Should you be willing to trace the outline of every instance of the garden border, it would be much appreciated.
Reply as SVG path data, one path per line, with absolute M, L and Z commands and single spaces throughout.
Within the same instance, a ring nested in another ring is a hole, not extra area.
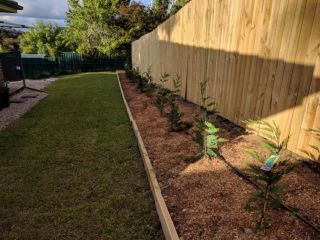
M 143 142 L 140 132 L 136 123 L 133 117 L 128 104 L 124 95 L 119 76 L 119 72 L 125 74 L 124 71 L 119 71 L 119 69 L 116 73 L 118 82 L 122 97 L 124 103 L 135 135 L 137 139 L 139 148 L 147 175 L 149 183 L 153 196 L 157 212 L 162 228 L 164 235 L 166 240 L 179 240 L 179 237 L 163 197 L 161 191 L 159 184 L 156 177 L 155 172 L 152 165 L 146 149 Z

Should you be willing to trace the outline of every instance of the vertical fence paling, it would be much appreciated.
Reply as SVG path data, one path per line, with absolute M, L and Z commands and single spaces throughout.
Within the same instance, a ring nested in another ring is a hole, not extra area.
M 201 81 L 208 81 L 208 95 L 217 101 L 218 110 L 221 115 L 238 124 L 243 125 L 242 120 L 250 118 L 260 118 L 270 121 L 274 121 L 281 129 L 284 137 L 290 133 L 291 137 L 288 148 L 292 151 L 305 156 L 307 152 L 319 157 L 320 140 L 320 0 L 270 0 L 266 1 L 254 0 L 192 0 L 175 15 L 170 18 L 150 33 L 143 36 L 132 44 L 132 61 L 134 66 L 139 67 L 140 71 L 144 72 L 151 66 L 153 78 L 159 82 L 160 75 L 165 72 L 171 75 L 179 74 L 182 78 L 182 95 L 192 102 L 200 103 L 199 85 Z
M 25 74 L 27 78 L 39 78 L 48 77 L 54 75 L 61 75 L 75 73 L 79 72 L 98 71 L 105 71 L 107 70 L 114 71 L 118 69 L 122 69 L 124 67 L 125 59 L 121 57 L 112 57 L 103 55 L 99 55 L 94 57 L 84 57 L 76 53 L 70 52 L 66 52 L 55 58 L 47 57 L 42 59 L 32 58 L 23 58 L 22 60 Z

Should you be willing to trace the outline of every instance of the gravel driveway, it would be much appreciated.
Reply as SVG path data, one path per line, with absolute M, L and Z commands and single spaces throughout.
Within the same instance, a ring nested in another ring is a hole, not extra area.
M 34 106 L 48 95 L 47 93 L 34 91 L 26 89 L 10 97 L 10 101 L 21 100 L 23 96 L 30 94 L 37 94 L 37 96 L 33 98 L 26 98 L 26 101 L 19 103 L 10 103 L 10 106 L 0 111 L 0 131 L 4 129 L 12 123 L 21 117 Z M 36 89 L 42 89 L 46 87 L 56 80 L 58 78 L 48 78 L 50 79 L 38 80 L 26 80 L 26 86 Z M 22 80 L 18 82 L 13 82 L 9 83 L 8 87 L 10 92 L 15 91 L 23 86 Z

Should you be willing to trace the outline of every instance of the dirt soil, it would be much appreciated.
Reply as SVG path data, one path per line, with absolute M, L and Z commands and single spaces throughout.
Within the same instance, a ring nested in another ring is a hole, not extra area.
M 247 200 L 256 189 L 237 175 L 220 160 L 216 159 L 212 160 L 202 159 L 194 163 L 187 163 L 185 159 L 199 152 L 199 147 L 192 137 L 193 128 L 183 132 L 168 132 L 168 119 L 160 115 L 158 108 L 153 104 L 154 96 L 148 97 L 137 89 L 134 84 L 129 82 L 124 74 L 120 74 L 121 83 L 130 108 L 139 128 L 154 168 L 165 200 L 179 235 L 181 239 L 270 239 L 274 240 L 279 239 L 320 239 L 319 234 L 283 209 L 272 210 L 270 225 L 266 235 L 262 232 L 254 232 L 257 217 L 244 209 Z M 296 210 L 300 214 L 315 224 L 320 225 L 320 174 L 301 161 L 295 160 L 296 169 L 284 177 L 281 181 L 290 185 L 285 192 L 284 202 Z M 261 146 L 262 138 L 255 135 L 246 133 L 243 129 L 216 115 L 210 120 L 221 129 L 220 135 L 228 140 L 221 148 L 222 155 L 236 167 L 246 172 L 247 162 L 252 160 L 242 151 L 246 147 L 250 147 L 264 153 Z M 182 120 L 194 125 L 194 118 L 203 114 L 198 105 L 179 99 L 179 109 L 184 114 Z

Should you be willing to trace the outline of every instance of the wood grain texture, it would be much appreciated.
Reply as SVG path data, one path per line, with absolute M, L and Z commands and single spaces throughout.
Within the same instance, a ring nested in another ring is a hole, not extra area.
M 224 117 L 239 125 L 243 125 L 242 121 L 251 118 L 259 118 L 275 122 L 282 129 L 282 137 L 292 135 L 287 149 L 306 157 L 310 152 L 317 158 L 320 154 L 315 149 L 320 147 L 320 140 L 315 133 L 319 131 L 320 117 L 319 113 L 320 77 L 319 70 L 320 66 L 320 0 L 192 0 L 175 15 L 171 17 L 156 29 L 132 43 L 132 57 L 133 65 L 138 67 L 143 73 L 150 65 L 155 82 L 159 83 L 159 79 L 162 73 L 166 72 L 173 76 L 177 75 L 181 76 L 182 84 L 181 95 L 190 101 L 200 104 L 200 82 L 208 81 L 207 94 L 217 102 L 217 111 Z M 166 87 L 173 88 L 173 83 L 169 82 Z

